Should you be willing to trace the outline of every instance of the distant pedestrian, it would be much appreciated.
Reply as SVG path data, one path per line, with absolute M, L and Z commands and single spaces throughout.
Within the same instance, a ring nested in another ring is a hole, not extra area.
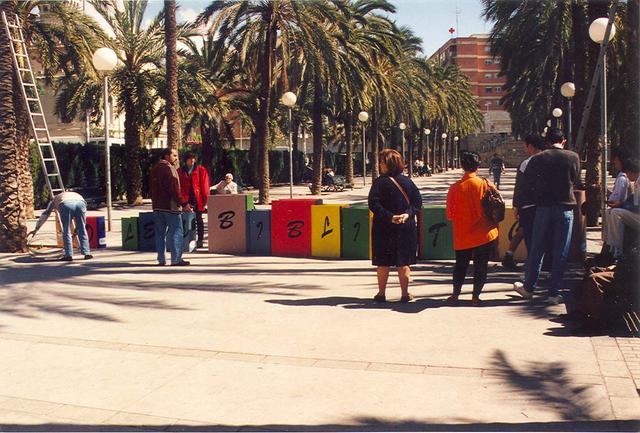
M 187 200 L 182 200 L 179 177 L 175 165 L 178 159 L 177 149 L 172 148 L 165 148 L 161 155 L 161 159 L 153 168 L 151 172 L 150 181 L 154 222 L 155 240 L 158 263 L 161 267 L 165 265 L 165 251 L 168 246 L 171 256 L 171 266 L 185 266 L 191 263 L 182 259 L 183 247 L 183 227 L 181 215 L 182 210 L 192 212 L 191 207 Z
M 60 260 L 65 261 L 73 261 L 73 247 L 71 226 L 74 220 L 77 234 L 80 250 L 83 255 L 85 260 L 93 258 L 90 251 L 89 241 L 86 229 L 86 202 L 82 196 L 76 192 L 66 191 L 56 195 L 49 203 L 46 209 L 41 215 L 37 222 L 34 230 L 29 233 L 32 237 L 47 220 L 53 210 L 58 212 L 61 221 L 64 253 Z
M 490 171 L 493 176 L 495 186 L 499 189 L 500 187 L 501 175 L 505 170 L 504 162 L 502 158 L 496 153 L 495 153 L 490 163 Z
M 209 175 L 205 167 L 196 163 L 196 155 L 192 152 L 187 152 L 184 157 L 185 164 L 178 169 L 181 189 L 181 198 L 182 202 L 188 202 L 195 212 L 195 218 L 197 233 L 197 247 L 202 249 L 203 245 L 204 233 L 203 213 L 207 205 L 210 186 Z
M 238 194 L 238 189 L 237 185 L 233 180 L 233 176 L 231 173 L 227 173 L 224 179 L 219 182 L 219 183 L 212 187 L 216 194 Z
M 422 206 L 422 199 L 418 189 L 408 176 L 402 174 L 405 168 L 403 159 L 399 152 L 391 149 L 383 149 L 379 155 L 379 169 L 381 176 L 373 182 L 368 199 L 369 208 L 373 214 L 371 237 L 372 241 L 372 264 L 377 267 L 378 292 L 374 297 L 374 302 L 386 302 L 386 288 L 391 265 L 396 267 L 401 289 L 401 302 L 407 303 L 413 298 L 408 289 L 410 274 L 410 265 L 416 264 L 417 243 L 418 239 L 416 217 Z
M 524 175 L 531 158 L 544 150 L 545 146 L 544 140 L 539 135 L 530 135 L 525 138 L 524 146 L 528 157 L 519 164 L 517 172 L 513 196 L 513 205 L 515 213 L 519 223 L 519 231 L 522 230 L 522 234 L 514 236 L 514 239 L 524 239 L 528 252 L 531 248 L 531 239 L 536 208 L 535 201 L 535 193 L 536 185 L 532 182 L 536 179 L 532 177 L 528 178 Z M 517 269 L 514 257 L 514 253 L 518 245 L 514 242 L 506 253 L 502 261 L 503 266 L 509 269 Z
M 531 248 L 528 253 L 524 284 L 520 282 L 514 283 L 514 290 L 526 299 L 531 299 L 537 284 L 545 252 L 550 250 L 552 255 L 551 285 L 546 302 L 556 305 L 562 301 L 560 294 L 570 246 L 576 200 L 573 191 L 573 187 L 579 179 L 580 167 L 580 158 L 575 152 L 564 149 L 565 140 L 562 131 L 556 128 L 551 128 L 547 131 L 546 140 L 550 147 L 530 159 L 525 172 L 526 181 L 535 185 L 535 198 L 536 210 L 533 226 Z
M 488 185 L 492 186 L 489 182 L 478 176 L 477 171 L 480 165 L 480 156 L 475 152 L 463 151 L 460 157 L 461 165 L 465 172 L 462 179 L 451 185 L 447 194 L 446 211 L 447 218 L 453 222 L 453 232 L 455 256 L 456 260 L 453 275 L 453 294 L 446 300 L 453 304 L 457 304 L 466 276 L 468 266 L 472 258 L 474 267 L 472 305 L 477 306 L 481 304 L 480 295 L 486 281 L 488 262 L 493 242 L 498 236 L 498 229 L 496 224 L 489 221 L 484 212 L 481 203 Z

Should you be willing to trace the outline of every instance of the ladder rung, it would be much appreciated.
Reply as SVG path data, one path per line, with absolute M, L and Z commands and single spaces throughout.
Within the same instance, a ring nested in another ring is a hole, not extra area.
M 14 24 L 7 23 L 7 27 L 14 28 L 19 28 L 19 26 Z
M 40 112 L 32 112 L 31 115 L 34 116 L 44 116 L 44 114 Z
M 43 161 L 48 162 L 57 160 L 54 158 L 43 158 Z
M 39 101 L 39 99 L 37 98 L 33 98 L 27 97 L 26 100 L 30 102 L 35 101 Z
M 30 83 L 26 82 L 22 84 L 24 85 L 22 86 L 29 86 L 36 87 L 35 83 Z
M 31 70 L 32 69 L 24 68 L 18 68 L 19 71 L 25 71 L 30 72 Z
M 23 57 L 27 58 L 25 57 L 28 57 L 28 55 L 21 53 L 15 53 L 15 56 Z
M 11 38 L 13 39 L 11 39 L 13 42 L 24 43 L 24 41 L 20 39 Z
M 49 177 L 55 177 L 59 176 L 59 173 L 55 172 L 57 173 L 50 173 L 46 175 Z
M 47 130 L 47 128 L 34 128 L 34 130 L 48 131 Z

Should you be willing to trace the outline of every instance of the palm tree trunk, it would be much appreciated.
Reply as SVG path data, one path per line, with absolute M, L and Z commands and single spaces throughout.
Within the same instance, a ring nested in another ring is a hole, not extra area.
M 14 108 L 13 85 L 13 63 L 9 46 L 5 31 L 0 31 L 0 252 L 22 252 L 26 250 L 26 235 L 27 231 L 25 214 L 20 199 L 20 171 L 24 169 L 19 164 L 18 152 L 16 138 L 16 121 Z M 0 11 L 4 10 L 8 15 L 15 6 L 13 1 L 0 3 Z
M 131 95 L 125 94 L 124 100 L 125 110 L 125 120 L 124 124 L 125 134 L 125 153 L 127 160 L 125 171 L 127 178 L 127 183 L 126 187 L 127 195 L 127 201 L 129 205 L 137 205 L 142 203 L 142 174 L 140 162 L 140 149 L 141 145 L 140 138 L 140 132 L 138 128 L 137 115 L 136 109 L 132 100 Z M 105 119 L 106 123 L 110 119 Z
M 18 166 L 23 168 L 19 173 L 19 200 L 27 218 L 34 218 L 34 190 L 30 159 L 30 148 L 29 144 L 30 132 L 30 122 L 28 113 L 22 95 L 18 79 L 14 75 L 13 86 L 14 86 L 13 93 L 14 106 L 16 121 L 16 143 Z
M 372 109 L 371 124 L 371 153 L 372 151 L 371 166 L 372 180 L 378 179 L 379 175 L 379 169 L 378 164 L 379 160 L 378 156 L 379 152 L 379 146 L 378 142 L 379 136 L 378 121 L 378 117 L 376 109 Z
M 314 96 L 312 110 L 313 157 L 312 194 L 315 195 L 319 195 L 321 191 L 323 162 L 323 150 L 322 146 L 323 134 L 322 113 L 323 109 L 322 88 L 320 78 L 316 75 L 314 87 Z M 320 74 L 317 70 L 316 74 Z
M 176 4 L 175 0 L 165 0 L 165 32 L 166 54 L 166 77 L 167 83 L 166 108 L 167 130 L 167 143 L 169 147 L 180 147 L 181 143 L 181 131 L 179 111 L 178 91 L 177 82 L 177 56 L 176 47 L 177 41 L 176 18 Z
M 354 170 L 353 157 L 353 133 L 352 135 L 353 127 L 353 113 L 349 108 L 346 113 L 345 122 L 345 134 L 346 156 L 346 183 L 353 185 Z
M 258 120 L 256 127 L 259 175 L 258 179 L 259 195 L 259 204 L 268 204 L 270 200 L 269 195 L 270 180 L 269 173 L 268 132 L 269 115 L 271 106 L 272 80 L 272 74 L 274 62 L 274 49 L 276 34 L 275 24 L 272 22 L 273 12 L 270 7 L 268 13 L 263 18 L 268 26 L 263 48 L 260 54 L 262 58 L 261 65 L 261 90 L 259 107 Z

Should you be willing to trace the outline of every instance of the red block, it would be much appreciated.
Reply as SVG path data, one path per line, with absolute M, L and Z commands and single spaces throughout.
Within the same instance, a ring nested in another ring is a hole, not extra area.
M 285 199 L 272 202 L 271 242 L 273 255 L 289 257 L 311 257 L 311 205 L 322 204 L 322 199 Z
M 105 218 L 104 216 L 87 216 L 86 219 L 86 225 L 85 225 L 89 241 L 90 249 L 95 250 L 101 248 L 106 248 L 106 241 Z

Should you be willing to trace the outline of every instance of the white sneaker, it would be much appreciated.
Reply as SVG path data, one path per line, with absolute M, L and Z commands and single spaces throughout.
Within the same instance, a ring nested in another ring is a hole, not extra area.
M 546 303 L 550 305 L 557 305 L 561 303 L 563 303 L 563 299 L 561 295 L 558 295 L 554 296 L 548 296 L 546 300 Z
M 513 289 L 524 298 L 527 299 L 531 299 L 533 298 L 533 294 L 524 289 L 524 284 L 521 282 L 514 282 L 513 285 Z

